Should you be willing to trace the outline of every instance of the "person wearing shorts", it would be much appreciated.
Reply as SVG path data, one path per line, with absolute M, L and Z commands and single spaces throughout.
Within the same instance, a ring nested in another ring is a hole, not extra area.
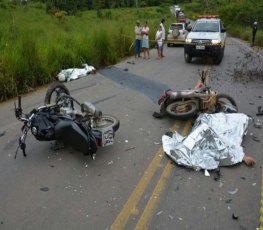
M 162 34 L 163 36 L 162 26 L 160 25 L 156 33 L 155 40 L 157 44 L 157 56 L 158 54 L 157 58 L 160 59 L 161 59 L 162 55 L 161 56 L 161 51 L 163 43 Z
M 144 55 L 144 60 L 146 57 L 146 53 L 149 60 L 150 59 L 149 48 L 149 28 L 148 23 L 149 22 L 145 21 L 145 24 L 142 29 L 142 37 L 143 35 L 142 43 L 142 47 Z

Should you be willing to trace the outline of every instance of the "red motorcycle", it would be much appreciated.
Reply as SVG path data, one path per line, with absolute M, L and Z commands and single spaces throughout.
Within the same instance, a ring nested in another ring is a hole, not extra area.
M 168 117 L 180 120 L 185 120 L 191 118 L 195 116 L 199 113 L 215 113 L 219 112 L 232 113 L 236 113 L 238 110 L 237 105 L 234 99 L 230 96 L 226 94 L 220 94 L 210 89 L 206 84 L 206 78 L 204 70 L 201 75 L 201 82 L 196 85 L 194 89 L 186 90 L 175 91 L 170 89 L 165 91 L 159 98 L 158 103 L 160 106 L 160 112 L 158 113 L 156 112 L 152 115 L 157 118 L 161 118 L 167 115 Z

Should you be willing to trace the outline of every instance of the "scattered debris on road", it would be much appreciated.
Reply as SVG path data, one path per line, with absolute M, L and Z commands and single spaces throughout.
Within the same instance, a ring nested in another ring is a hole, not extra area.
M 0 131 L 0 137 L 1 137 L 5 135 L 5 131 Z
M 258 109 L 258 113 L 255 115 L 259 116 L 263 115 L 263 110 L 261 106 L 259 106 Z
M 43 187 L 41 188 L 40 189 L 40 190 L 45 192 L 49 191 L 49 188 L 47 187 Z
M 135 149 L 135 147 L 132 147 L 125 149 L 125 151 L 129 151 Z
M 244 53 L 244 57 L 240 57 L 236 63 L 232 74 L 234 80 L 238 82 L 242 82 L 246 84 L 247 82 L 256 81 L 263 81 L 263 66 L 258 63 L 262 63 L 261 56 L 255 55 L 254 53 L 245 51 L 246 50 L 240 50 Z
M 254 123 L 254 127 L 260 129 L 262 128 L 262 122 L 259 120 L 258 120 Z
M 232 217 L 235 221 L 236 220 L 239 218 L 238 215 L 237 216 L 234 212 L 232 215 Z
M 233 190 L 227 192 L 231 195 L 237 194 L 236 193 L 238 192 L 238 188 L 236 188 Z

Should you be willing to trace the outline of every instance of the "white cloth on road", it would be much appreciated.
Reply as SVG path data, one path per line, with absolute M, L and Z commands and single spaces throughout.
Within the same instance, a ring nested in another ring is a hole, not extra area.
M 57 76 L 58 80 L 63 82 L 67 81 L 71 81 L 79 78 L 84 77 L 91 73 L 95 73 L 96 69 L 92 66 L 86 64 L 81 65 L 85 68 L 73 68 L 65 69 L 60 71 Z

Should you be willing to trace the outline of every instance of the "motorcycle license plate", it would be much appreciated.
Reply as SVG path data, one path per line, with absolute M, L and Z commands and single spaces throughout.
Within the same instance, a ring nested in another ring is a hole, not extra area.
M 106 146 L 111 145 L 114 143 L 114 133 L 112 128 L 110 127 L 106 127 L 108 128 L 104 128 L 101 130 L 102 134 L 102 147 Z
M 203 45 L 196 45 L 196 50 L 205 50 L 205 46 Z

